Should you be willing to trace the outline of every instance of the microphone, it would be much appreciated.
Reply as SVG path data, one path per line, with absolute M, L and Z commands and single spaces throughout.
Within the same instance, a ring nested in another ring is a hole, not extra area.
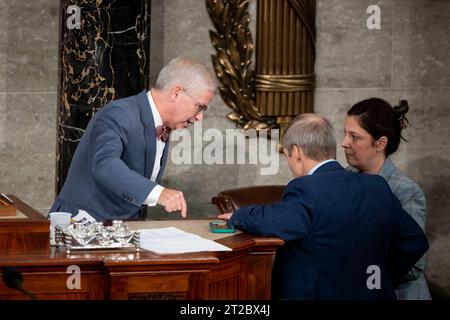
M 34 300 L 37 300 L 36 296 L 32 293 L 25 289 L 22 284 L 23 280 L 23 278 L 22 274 L 17 268 L 13 267 L 5 267 L 3 271 L 2 277 L 4 282 L 7 287 L 18 290 L 25 294 L 29 296 Z

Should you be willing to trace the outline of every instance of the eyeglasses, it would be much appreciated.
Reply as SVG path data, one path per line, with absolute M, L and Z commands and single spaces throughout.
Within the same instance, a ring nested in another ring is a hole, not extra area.
M 197 114 L 198 114 L 207 110 L 208 106 L 199 102 L 199 101 L 192 96 L 183 89 L 183 92 L 187 95 L 196 103 L 198 110 L 197 109 Z

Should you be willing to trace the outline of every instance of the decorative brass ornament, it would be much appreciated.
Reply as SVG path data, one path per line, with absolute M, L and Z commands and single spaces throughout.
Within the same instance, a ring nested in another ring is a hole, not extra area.
M 226 117 L 245 129 L 281 128 L 281 136 L 289 123 L 297 114 L 313 111 L 313 105 L 315 82 L 314 66 L 315 58 L 315 0 L 257 0 L 257 33 L 255 70 L 251 60 L 254 48 L 249 27 L 248 0 L 206 0 L 206 6 L 216 30 L 210 32 L 210 37 L 216 52 L 212 59 L 215 71 L 221 83 L 219 89 L 222 99 L 233 111 Z
M 265 117 L 260 113 L 255 104 L 255 81 L 254 72 L 251 59 L 254 47 L 251 34 L 248 25 L 250 20 L 248 10 L 248 0 L 206 0 L 206 4 L 208 12 L 217 31 L 210 30 L 210 36 L 213 47 L 216 49 L 216 54 L 212 56 L 212 60 L 215 72 L 220 82 L 219 91 L 223 100 L 233 111 L 227 115 L 227 118 L 233 121 L 245 130 L 252 129 L 258 130 L 275 128 L 277 126 L 272 118 Z

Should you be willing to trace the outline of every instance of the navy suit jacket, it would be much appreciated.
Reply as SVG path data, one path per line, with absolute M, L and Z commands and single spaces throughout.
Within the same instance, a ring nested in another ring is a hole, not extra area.
M 167 142 L 161 161 L 161 168 L 155 183 L 150 180 L 153 169 L 156 153 L 156 135 L 154 122 L 146 90 L 137 95 L 113 101 L 96 113 L 89 123 L 73 157 L 67 178 L 62 189 L 50 211 L 64 211 L 76 214 L 79 209 L 83 209 L 100 221 L 108 219 L 128 219 L 137 218 L 141 206 L 148 195 L 159 181 L 164 169 L 169 148 Z
M 394 196 L 385 180 L 379 175 L 358 174 L 345 170 L 338 162 L 334 161 L 322 165 L 314 174 L 294 179 L 287 185 L 281 201 L 269 205 L 244 207 L 235 212 L 229 222 L 240 229 L 264 236 L 276 236 L 286 241 L 284 245 L 277 250 L 272 274 L 272 297 L 276 299 L 395 299 L 394 289 L 401 281 L 410 269 L 428 249 L 428 242 L 420 227 L 402 208 L 398 199 Z M 373 277 L 378 272 L 381 289 L 369 289 L 370 285 L 376 283 Z M 377 266 L 380 272 L 372 271 L 371 266 Z

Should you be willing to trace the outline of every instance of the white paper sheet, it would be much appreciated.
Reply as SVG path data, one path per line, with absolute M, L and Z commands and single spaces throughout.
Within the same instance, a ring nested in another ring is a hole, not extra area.
M 207 251 L 232 251 L 232 249 L 211 240 L 206 239 L 194 234 L 186 232 L 174 227 L 170 227 L 166 228 L 146 229 L 140 229 L 140 248 L 160 254 L 166 254 L 185 253 Z

